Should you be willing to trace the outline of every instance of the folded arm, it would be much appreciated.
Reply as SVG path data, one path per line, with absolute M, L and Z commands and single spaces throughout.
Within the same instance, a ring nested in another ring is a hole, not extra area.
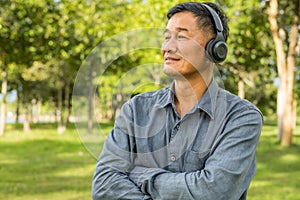
M 130 107 L 126 104 L 122 109 L 120 117 L 116 120 L 115 126 L 106 140 L 102 151 L 97 163 L 94 175 L 92 186 L 92 192 L 93 200 L 104 199 L 152 199 L 149 195 L 143 193 L 140 189 L 134 182 L 130 180 L 128 175 L 131 170 L 133 164 L 134 156 L 134 138 L 127 133 L 128 125 L 128 121 L 130 121 Z
M 93 184 L 93 196 L 94 200 L 99 199 L 239 199 L 246 191 L 255 172 L 255 150 L 259 138 L 262 125 L 262 115 L 256 110 L 247 110 L 247 112 L 240 112 L 236 113 L 230 118 L 221 135 L 217 137 L 214 143 L 209 156 L 205 163 L 204 168 L 190 172 L 172 172 L 158 167 L 148 166 L 140 166 L 134 165 L 135 154 L 135 138 L 127 132 L 130 127 L 127 122 L 131 120 L 129 106 L 125 112 L 121 113 L 121 117 L 116 123 L 115 127 L 107 139 L 96 168 Z
M 254 110 L 252 112 L 240 113 L 230 120 L 230 124 L 218 138 L 214 144 L 210 157 L 207 160 L 203 169 L 192 172 L 177 172 L 163 171 L 159 169 L 142 167 L 138 166 L 133 169 L 130 177 L 136 184 L 140 184 L 140 187 L 144 193 L 149 193 L 153 199 L 239 199 L 246 191 L 255 172 L 255 150 L 259 138 L 262 125 L 262 117 L 258 111 Z
M 114 139 L 112 138 L 114 134 L 110 134 L 112 135 L 107 139 L 100 158 L 97 163 L 96 167 L 92 186 L 92 190 L 93 200 L 102 199 L 126 199 L 130 200 L 137 199 L 151 199 L 149 195 L 144 194 L 136 184 L 129 179 L 129 175 L 128 170 L 130 170 L 131 163 L 130 162 L 131 158 L 129 157 L 131 156 L 129 152 L 119 148 L 115 146 Z

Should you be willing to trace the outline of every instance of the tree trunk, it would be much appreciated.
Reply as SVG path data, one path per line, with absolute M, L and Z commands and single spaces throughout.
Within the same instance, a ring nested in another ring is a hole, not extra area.
M 282 141 L 280 141 L 282 146 L 288 146 L 292 143 L 293 125 L 293 112 L 294 114 L 293 100 L 294 72 L 295 62 L 296 47 L 298 35 L 299 13 L 299 1 L 295 1 L 295 9 L 294 18 L 292 26 L 289 37 L 289 47 L 287 57 L 284 48 L 284 44 L 285 38 L 278 33 L 285 31 L 280 29 L 277 20 L 278 8 L 278 4 L 277 0 L 270 0 L 269 19 L 270 27 L 275 45 L 277 58 L 277 67 L 280 81 L 278 91 L 277 103 L 278 125 L 278 138 Z
M 16 121 L 17 125 L 19 122 L 20 108 L 20 90 L 18 85 L 17 89 L 17 93 L 16 106 L 16 111 L 15 116 L 16 114 Z
M 57 93 L 58 101 L 58 114 L 57 112 L 58 125 L 57 130 L 58 134 L 62 134 L 65 130 L 65 127 L 63 125 L 63 107 L 62 109 L 63 105 L 63 91 L 62 84 L 59 84 L 58 95 Z
M 63 88 L 60 89 L 59 96 L 59 102 L 60 100 L 59 106 L 60 114 L 60 118 L 58 126 L 58 133 L 61 134 L 67 129 L 67 124 L 69 121 L 70 110 L 70 106 L 69 102 L 70 102 L 69 96 L 70 94 L 69 81 L 67 81 L 65 86 L 64 89 L 65 93 L 64 104 L 63 101 L 62 96 L 63 96 L 62 92 Z
M 25 132 L 29 132 L 31 131 L 30 126 L 30 116 L 29 107 L 29 103 L 27 95 L 25 93 L 25 106 L 24 104 L 25 112 L 25 117 L 23 125 L 23 131 Z
M 150 74 L 154 81 L 155 86 L 159 86 L 161 83 L 161 72 L 160 74 L 161 69 L 160 66 L 154 65 L 151 69 L 150 71 L 149 69 L 149 74 Z
M 70 82 L 71 81 L 67 80 L 65 88 L 65 96 L 64 105 L 65 109 L 64 116 L 63 124 L 66 128 L 68 123 L 69 122 L 70 112 Z
M 282 140 L 283 130 L 283 122 L 284 112 L 285 96 L 286 98 L 285 89 L 286 87 L 284 86 L 285 82 L 280 80 L 279 83 L 277 94 L 277 118 L 278 136 L 278 141 L 280 141 Z
M 87 131 L 88 133 L 92 133 L 93 127 L 93 88 L 94 90 L 93 81 L 93 65 L 92 63 L 89 67 L 89 72 L 88 76 L 89 80 L 88 89 L 88 118 Z
M 283 131 L 281 141 L 281 145 L 283 146 L 287 146 L 291 145 L 292 141 L 293 127 L 293 91 L 288 91 L 287 89 L 286 94 L 286 98 L 285 96 L 286 103 L 285 108 L 283 114 Z
M 40 111 L 40 107 L 39 103 L 37 99 L 33 98 L 31 102 L 31 108 L 32 122 L 34 123 L 38 123 L 39 119 Z
M 295 110 L 294 103 L 294 98 L 293 94 L 294 84 L 294 71 L 296 62 L 295 59 L 298 34 L 299 17 L 300 5 L 299 1 L 295 1 L 295 11 L 294 9 L 295 14 L 293 17 L 293 21 L 289 37 L 289 45 L 287 57 L 287 75 L 286 79 L 287 85 L 287 104 L 285 113 L 284 118 L 284 133 L 281 141 L 281 145 L 286 146 L 290 145 L 292 142 L 292 138 L 294 126 L 294 108 Z
M 238 96 L 242 99 L 246 98 L 245 97 L 245 88 L 244 83 L 242 79 L 240 79 L 238 83 Z
M 2 98 L 1 102 L 0 117 L 0 136 L 4 135 L 5 131 L 6 117 L 6 109 L 7 105 L 6 101 L 7 91 L 7 72 L 4 66 L 2 69 L 2 86 L 1 90 Z

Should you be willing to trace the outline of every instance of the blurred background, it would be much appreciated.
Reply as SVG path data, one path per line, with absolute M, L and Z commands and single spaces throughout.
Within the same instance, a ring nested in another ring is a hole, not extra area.
M 159 47 L 164 35 L 151 34 L 148 30 L 163 30 L 167 22 L 166 13 L 174 5 L 184 1 L 125 0 L 0 0 L 0 137 L 0 199 L 90 199 L 90 186 L 94 168 L 95 160 L 122 104 L 135 94 L 158 89 L 167 85 L 168 80 L 162 73 L 162 60 Z M 249 199 L 300 199 L 300 157 L 299 101 L 300 91 L 300 24 L 299 20 L 300 6 L 299 0 L 221 0 L 215 1 L 228 16 L 230 32 L 228 41 L 229 51 L 227 59 L 217 68 L 223 87 L 233 93 L 254 103 L 262 112 L 266 119 L 258 149 L 258 170 L 249 192 Z M 96 71 L 97 65 L 91 65 L 78 78 L 80 70 L 85 67 L 86 60 L 97 48 L 109 47 L 101 58 L 102 70 Z M 147 41 L 156 36 L 153 47 L 143 48 L 123 47 L 137 41 L 127 34 L 132 32 Z

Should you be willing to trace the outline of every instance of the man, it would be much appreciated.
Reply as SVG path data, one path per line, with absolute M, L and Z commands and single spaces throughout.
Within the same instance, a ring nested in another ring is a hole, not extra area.
M 255 150 L 258 142 L 263 121 L 262 116 L 256 107 L 247 101 L 241 99 L 218 87 L 213 77 L 213 62 L 220 62 L 225 59 L 227 51 L 225 42 L 228 36 L 227 18 L 214 3 L 181 3 L 171 9 L 167 15 L 169 20 L 164 33 L 165 40 L 161 50 L 164 60 L 164 73 L 174 79 L 172 86 L 154 92 L 137 95 L 123 105 L 121 112 L 115 123 L 114 127 L 106 141 L 96 167 L 93 183 L 93 199 L 199 199 L 215 200 L 224 199 L 246 199 L 246 193 L 255 172 Z M 209 46 L 211 42 L 216 43 Z

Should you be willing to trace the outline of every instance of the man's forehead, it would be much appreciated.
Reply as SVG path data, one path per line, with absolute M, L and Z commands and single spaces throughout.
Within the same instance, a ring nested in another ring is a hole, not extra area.
M 190 12 L 179 12 L 181 13 L 177 13 L 170 18 L 168 22 L 166 27 L 167 31 L 186 32 L 190 32 L 195 30 L 196 28 L 197 30 L 197 16 Z

